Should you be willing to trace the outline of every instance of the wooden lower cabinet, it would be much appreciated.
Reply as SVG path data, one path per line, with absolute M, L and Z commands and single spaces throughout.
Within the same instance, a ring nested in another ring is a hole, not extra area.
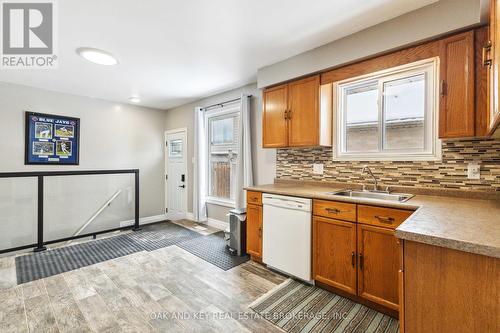
M 404 303 L 402 319 L 405 333 L 432 332 L 446 333 L 487 332 L 500 332 L 500 259 L 441 247 L 404 240 L 404 263 L 402 287 L 404 288 Z
M 396 313 L 399 309 L 398 273 L 400 269 L 399 245 L 393 229 L 322 217 L 314 215 L 313 220 L 313 274 L 314 280 L 321 283 L 355 296 L 355 300 L 366 300 L 370 304 L 377 304 Z
M 314 216 L 313 219 L 313 275 L 315 280 L 332 286 L 352 294 L 356 295 L 356 223 L 348 222 Z
M 246 241 L 247 247 L 247 253 L 252 256 L 252 259 L 260 261 L 262 257 L 262 206 L 251 204 L 247 204 L 247 222 L 246 220 L 247 227 L 247 237 Z
M 399 247 L 393 230 L 369 225 L 358 224 L 357 234 L 358 238 L 358 295 L 361 297 L 394 310 L 398 310 L 398 282 L 399 260 Z

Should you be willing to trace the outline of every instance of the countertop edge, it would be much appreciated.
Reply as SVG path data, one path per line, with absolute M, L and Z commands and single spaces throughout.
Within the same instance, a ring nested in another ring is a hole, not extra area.
M 396 237 L 405 240 L 412 241 L 447 248 L 454 250 L 492 257 L 500 258 L 500 248 L 488 245 L 427 234 L 418 232 L 414 232 L 400 229 L 408 222 L 412 220 L 411 215 L 408 219 L 395 229 L 395 233 Z M 270 189 L 257 186 L 249 186 L 244 188 L 245 190 L 254 191 L 265 193 L 303 197 L 313 199 L 320 199 L 369 205 L 373 205 L 399 209 L 414 210 L 416 214 L 424 206 L 408 203 L 396 203 L 373 199 L 340 197 L 333 197 L 330 195 L 319 195 L 298 193 L 294 195 L 293 191 Z

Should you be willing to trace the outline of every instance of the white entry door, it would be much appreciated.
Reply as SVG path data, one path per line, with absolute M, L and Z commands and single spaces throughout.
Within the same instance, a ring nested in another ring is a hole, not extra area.
M 166 185 L 165 189 L 166 199 L 166 215 L 168 219 L 175 220 L 186 218 L 187 206 L 187 155 L 187 130 L 185 129 L 166 131 L 166 155 L 165 153 L 166 159 Z

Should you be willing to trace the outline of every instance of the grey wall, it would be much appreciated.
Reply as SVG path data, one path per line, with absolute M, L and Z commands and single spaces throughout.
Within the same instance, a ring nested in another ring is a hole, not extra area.
M 322 46 L 260 69 L 257 75 L 258 87 L 260 88 L 312 73 L 358 60 L 383 52 L 437 36 L 466 27 L 479 24 L 482 18 L 481 14 L 486 10 L 485 0 L 440 0 L 438 2 L 382 23 Z
M 194 108 L 197 106 L 202 107 L 218 103 L 237 98 L 243 93 L 252 95 L 251 102 L 251 117 L 253 148 L 252 152 L 253 156 L 254 178 L 254 183 L 259 184 L 272 183 L 275 177 L 276 153 L 276 149 L 262 149 L 262 94 L 261 90 L 257 88 L 256 84 L 251 84 L 246 86 L 213 96 L 166 111 L 165 130 L 187 127 L 188 131 L 188 178 L 189 182 L 188 187 L 188 211 L 192 212 L 193 187 L 191 182 L 193 178 L 193 168 L 192 159 L 194 152 L 194 147 L 193 143 L 194 135 Z M 225 215 L 229 209 L 228 208 L 214 205 L 208 205 L 208 217 L 223 221 L 227 221 Z
M 141 184 L 140 191 L 140 216 L 145 217 L 164 214 L 164 185 L 163 181 L 164 165 L 164 155 L 163 148 L 165 111 L 151 109 L 58 93 L 12 84 L 0 83 L 0 172 L 25 171 L 111 169 L 139 168 Z M 81 118 L 80 166 L 24 166 L 24 114 L 27 110 L 37 112 L 77 117 Z

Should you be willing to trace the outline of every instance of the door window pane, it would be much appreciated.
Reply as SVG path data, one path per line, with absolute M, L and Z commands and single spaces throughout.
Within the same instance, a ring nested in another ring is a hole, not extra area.
M 175 140 L 171 140 L 170 142 L 169 157 L 182 157 L 182 150 L 183 148 L 182 141 L 181 139 L 177 139 Z
M 384 84 L 384 99 L 383 103 L 384 107 L 384 148 L 389 149 L 424 149 L 424 138 L 425 94 L 425 74 L 421 74 L 414 76 L 408 77 L 386 82 Z
M 346 136 L 345 140 L 346 146 L 345 148 L 347 152 L 366 151 L 376 151 L 378 147 L 379 124 L 378 119 L 378 89 L 376 83 L 370 83 L 359 86 L 350 87 L 345 90 L 345 102 Z

